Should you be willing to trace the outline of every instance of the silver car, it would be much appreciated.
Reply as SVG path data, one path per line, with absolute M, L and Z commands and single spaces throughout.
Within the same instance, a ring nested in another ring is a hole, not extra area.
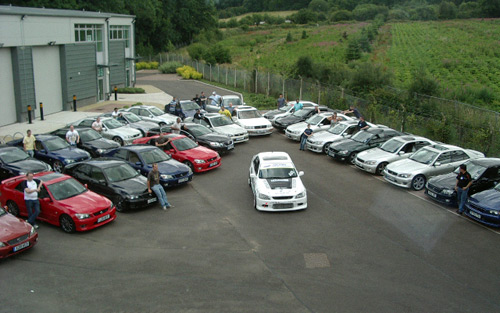
M 310 124 L 310 128 L 313 130 L 313 134 L 322 131 L 329 129 L 332 125 L 330 120 L 327 119 L 332 116 L 333 113 L 322 113 L 311 116 L 310 118 L 303 122 L 301 122 L 288 126 L 285 131 L 285 135 L 290 139 L 297 141 L 299 141 L 303 132 L 304 132 L 308 124 Z M 353 119 L 337 112 L 337 118 L 341 119 L 341 121 L 351 120 Z
M 119 111 L 119 115 L 116 119 L 123 124 L 139 130 L 144 137 L 153 129 L 158 127 L 158 124 L 156 123 L 143 120 L 138 116 L 132 112 L 124 111 Z M 111 113 L 107 113 L 100 116 L 102 117 L 112 117 Z
M 233 107 L 234 108 L 246 105 L 243 100 L 240 96 L 234 95 L 224 95 L 226 96 L 221 96 L 221 102 L 216 105 L 211 105 L 211 100 L 207 100 L 206 109 L 207 112 L 212 113 L 218 113 L 222 104 L 225 108 L 229 108 L 229 103 L 232 103 Z
M 391 139 L 386 142 L 380 147 L 373 148 L 359 153 L 355 161 L 356 167 L 360 169 L 374 174 L 383 175 L 383 172 L 388 164 L 408 157 L 413 153 L 421 148 L 435 143 L 427 138 L 414 136 L 399 136 Z
M 313 152 L 326 154 L 330 145 L 331 144 L 336 141 L 349 138 L 356 133 L 358 121 L 356 120 L 348 120 L 346 121 L 342 121 L 329 128 L 325 131 L 314 133 L 308 138 L 306 145 L 307 149 Z
M 143 137 L 141 131 L 124 125 L 113 118 L 104 117 L 101 118 L 102 126 L 102 130 L 101 135 L 105 138 L 111 139 L 123 146 L 131 144 L 136 139 Z M 90 118 L 85 118 L 70 124 L 79 127 L 92 127 L 92 123 L 97 119 L 90 116 Z
M 160 126 L 164 126 L 173 124 L 177 120 L 177 116 L 167 113 L 163 111 L 155 106 L 150 106 L 143 105 L 139 106 L 133 106 L 125 111 L 131 112 L 139 116 L 143 120 L 152 122 L 156 123 Z
M 388 165 L 383 172 L 385 180 L 395 185 L 405 188 L 411 188 L 415 190 L 420 190 L 424 188 L 427 180 L 431 177 L 442 174 L 452 172 L 458 166 L 467 160 L 484 157 L 483 153 L 450 145 L 440 144 L 435 144 L 423 148 L 412 154 L 409 158 L 393 162 Z
M 187 118 L 185 122 L 191 122 L 201 124 L 207 127 L 220 134 L 230 136 L 234 143 L 244 142 L 249 140 L 249 135 L 247 130 L 236 124 L 230 119 L 226 116 L 221 114 L 215 113 L 207 113 L 202 120 L 198 119 L 191 118 Z
M 266 112 L 263 116 L 272 122 L 279 118 L 291 115 L 295 112 L 294 107 L 294 103 L 295 105 L 296 101 L 291 101 L 286 103 L 286 105 L 279 109 L 273 110 Z M 319 105 L 315 103 L 308 101 L 300 101 L 303 105 L 304 109 L 306 107 L 315 107 Z

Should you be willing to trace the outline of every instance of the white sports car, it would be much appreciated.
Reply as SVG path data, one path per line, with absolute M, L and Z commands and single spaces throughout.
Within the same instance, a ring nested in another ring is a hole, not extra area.
M 256 108 L 248 106 L 239 106 L 235 111 L 233 115 L 233 121 L 237 124 L 246 129 L 250 136 L 267 135 L 272 134 L 274 128 L 271 123 L 265 118 L 264 118 Z
M 261 152 L 253 157 L 250 165 L 248 182 L 254 194 L 254 208 L 260 211 L 269 211 L 273 212 L 280 211 L 287 211 L 302 210 L 307 208 L 307 192 L 300 178 L 305 173 L 297 171 L 289 155 L 284 152 Z

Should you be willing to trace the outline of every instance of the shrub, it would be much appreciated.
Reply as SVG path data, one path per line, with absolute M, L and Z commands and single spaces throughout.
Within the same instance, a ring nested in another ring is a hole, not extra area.
M 188 53 L 191 59 L 196 60 L 202 60 L 206 49 L 204 45 L 200 43 L 194 43 L 187 48 Z
M 308 77 L 315 77 L 314 66 L 312 58 L 309 56 L 302 56 L 298 58 L 298 59 L 295 66 L 296 70 L 296 74 L 297 76 Z
M 422 67 L 413 73 L 413 80 L 410 85 L 408 91 L 411 98 L 414 93 L 429 95 L 437 95 L 439 86 L 435 79 L 429 75 L 423 67 Z
M 410 17 L 407 11 L 402 9 L 393 9 L 395 10 L 390 10 L 387 19 L 390 20 L 408 20 Z
M 216 44 L 213 48 L 209 49 L 212 55 L 214 56 L 216 63 L 220 64 L 227 63 L 232 63 L 232 60 L 229 48 L 227 48 L 219 44 Z
M 307 34 L 305 30 L 303 30 L 302 34 L 301 39 L 305 39 L 308 38 Z
M 345 57 L 347 62 L 350 61 L 359 59 L 361 56 L 361 47 L 358 39 L 354 38 L 349 40 L 348 45 L 346 52 L 346 56 Z
M 193 79 L 198 80 L 202 78 L 203 76 L 202 74 L 196 71 L 193 67 L 187 66 L 184 66 L 177 68 L 176 72 L 185 79 Z
M 136 70 L 151 69 L 158 69 L 159 63 L 154 61 L 152 62 L 137 62 L 136 65 Z
M 330 15 L 330 19 L 332 22 L 345 21 L 352 20 L 353 17 L 351 12 L 347 10 L 339 10 L 334 12 Z
M 118 88 L 117 91 L 118 93 L 131 94 L 141 93 L 145 93 L 145 90 L 141 88 L 127 87 L 123 87 L 125 88 Z
M 286 37 L 286 42 L 292 42 L 293 40 L 293 38 L 290 32 L 289 31 Z
M 231 28 L 235 28 L 238 27 L 238 20 L 237 22 L 236 18 L 231 18 L 227 23 L 227 27 Z
M 356 91 L 360 91 L 365 92 L 377 89 L 387 85 L 391 85 L 392 74 L 385 69 L 380 65 L 369 63 L 361 63 L 355 70 L 352 74 L 351 79 L 349 83 L 350 88 Z
M 174 61 L 170 61 L 162 64 L 159 68 L 160 72 L 164 74 L 171 74 L 176 73 L 176 69 L 180 67 L 182 67 L 182 65 L 180 62 Z
M 327 2 L 324 0 L 312 0 L 307 7 L 313 11 L 320 12 L 326 12 L 329 10 L 329 6 Z
M 361 4 L 356 6 L 356 7 L 352 12 L 353 16 L 356 20 L 361 21 L 371 20 L 375 18 L 378 14 L 382 14 L 385 16 L 389 15 L 388 14 L 388 8 L 384 6 L 380 6 L 373 4 Z
M 438 17 L 441 19 L 452 19 L 456 17 L 457 13 L 457 9 L 456 5 L 452 2 L 443 1 L 439 6 L 438 13 Z
M 307 24 L 310 22 L 317 22 L 318 17 L 316 13 L 308 9 L 301 9 L 290 17 L 293 22 L 297 24 Z
M 139 106 L 144 105 L 140 102 L 137 103 L 131 105 L 133 106 L 131 107 L 135 106 Z
M 461 19 L 474 18 L 480 17 L 481 12 L 480 9 L 479 4 L 476 2 L 465 2 L 461 3 L 458 9 L 458 12 L 457 17 Z

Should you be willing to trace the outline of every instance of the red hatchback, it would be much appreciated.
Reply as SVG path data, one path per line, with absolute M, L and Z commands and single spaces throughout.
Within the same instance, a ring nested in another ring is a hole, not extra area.
M 57 226 L 60 226 L 65 232 L 82 231 L 90 230 L 108 223 L 112 221 L 116 218 L 116 208 L 110 200 L 89 190 L 73 178 L 67 175 L 51 172 L 42 172 L 34 175 L 34 180 L 38 183 L 42 183 L 41 191 L 38 195 L 40 203 L 40 212 L 38 219 Z M 24 198 L 23 181 L 27 178 L 24 176 L 19 176 L 5 180 L 0 185 L 0 202 L 8 207 L 9 212 L 16 216 L 28 216 Z
M 35 229 L 35 228 L 25 221 L 10 214 L 0 207 L 0 259 L 25 251 L 35 246 L 38 240 L 38 234 Z
M 183 135 L 173 134 L 169 134 L 164 136 L 172 141 L 162 149 L 168 154 L 172 156 L 172 158 L 189 166 L 193 172 L 205 172 L 216 168 L 221 165 L 221 159 L 218 153 L 208 148 L 199 145 L 189 138 Z M 133 144 L 148 144 L 155 145 L 156 139 L 159 138 L 159 134 L 155 136 L 145 137 L 134 140 Z

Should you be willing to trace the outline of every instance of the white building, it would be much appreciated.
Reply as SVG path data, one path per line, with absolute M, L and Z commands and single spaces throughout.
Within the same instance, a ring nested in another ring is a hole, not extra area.
M 82 106 L 107 99 L 113 91 L 114 87 L 132 86 L 135 82 L 134 16 L 109 13 L 7 6 L 0 6 L 0 87 L 1 103 L 0 126 L 27 120 L 28 104 L 38 117 L 38 104 L 43 103 L 44 115 L 64 110 L 72 110 L 73 96 L 77 97 L 77 105 Z

